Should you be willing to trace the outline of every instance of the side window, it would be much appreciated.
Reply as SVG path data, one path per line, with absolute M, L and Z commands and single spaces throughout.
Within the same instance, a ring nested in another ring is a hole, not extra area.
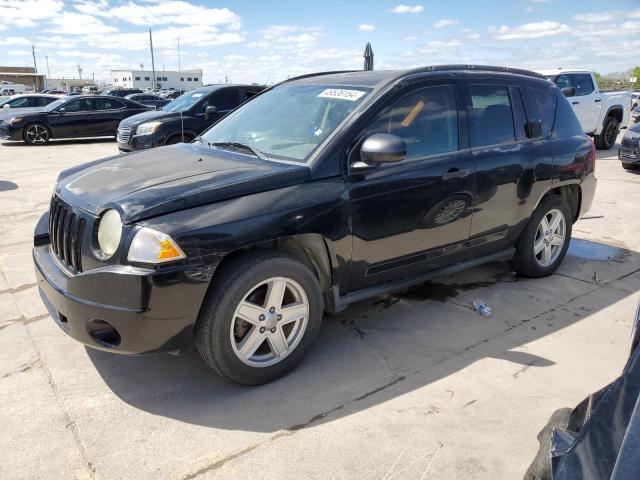
M 62 106 L 65 110 L 65 112 L 83 112 L 92 110 L 91 105 L 91 99 L 76 99 Z
M 12 108 L 21 108 L 28 107 L 29 105 L 29 97 L 22 97 L 17 99 L 10 102 L 11 109 Z
M 537 109 L 538 114 L 542 124 L 542 132 L 544 138 L 549 135 L 553 129 L 556 115 L 556 104 L 557 98 L 555 92 L 550 89 L 534 88 L 530 87 L 528 90 L 531 97 Z
M 572 85 L 576 90 L 576 96 L 588 95 L 595 90 L 590 74 L 570 74 Z
M 227 88 L 220 91 L 213 93 L 210 97 L 208 101 L 208 105 L 216 106 L 218 110 L 222 112 L 235 109 L 239 104 L 239 93 L 238 89 L 231 88 Z
M 94 98 L 95 106 L 95 110 L 113 110 L 123 108 L 126 106 L 120 101 L 115 99 L 107 98 Z
M 469 89 L 471 97 L 471 109 L 469 113 L 469 127 L 471 147 L 478 147 L 515 141 L 515 135 L 512 108 L 507 86 L 485 85 L 470 85 Z
M 40 106 L 39 107 L 47 105 L 55 100 L 54 98 L 44 97 L 38 97 L 36 100 L 36 106 Z
M 383 110 L 372 123 L 367 133 L 387 133 L 397 135 L 403 139 L 407 147 L 407 159 L 458 151 L 458 114 L 456 104 L 456 95 L 454 87 L 449 85 L 420 88 L 405 95 Z

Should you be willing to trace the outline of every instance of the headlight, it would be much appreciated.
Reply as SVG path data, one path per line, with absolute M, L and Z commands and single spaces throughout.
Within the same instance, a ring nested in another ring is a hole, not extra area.
M 14 125 L 22 121 L 22 117 L 21 117 L 15 116 L 17 117 L 12 117 L 9 122 L 12 125 Z
M 101 250 L 107 257 L 111 257 L 116 251 L 120 243 L 122 231 L 122 225 L 120 217 L 117 211 L 112 209 L 113 210 L 107 210 L 101 217 L 98 229 L 98 243 Z
M 157 264 L 186 258 L 185 254 L 177 244 L 170 236 L 163 233 L 143 226 L 136 234 L 130 246 L 127 259 L 132 262 L 151 263 Z
M 155 133 L 161 124 L 162 123 L 158 121 L 154 121 L 152 122 L 144 123 L 137 127 L 136 132 L 137 135 L 147 135 Z

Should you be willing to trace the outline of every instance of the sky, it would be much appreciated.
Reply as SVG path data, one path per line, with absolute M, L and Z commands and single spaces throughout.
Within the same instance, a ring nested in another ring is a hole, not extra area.
M 376 69 L 393 69 L 452 63 L 488 64 L 532 69 L 565 68 L 589 69 L 604 73 L 623 71 L 640 63 L 640 0 L 618 0 L 611 2 L 596 0 L 567 1 L 557 0 L 468 1 L 403 3 L 372 0 L 273 1 L 137 0 L 0 0 L 0 66 L 33 66 L 31 46 L 35 46 L 38 71 L 46 74 L 46 56 L 51 77 L 78 78 L 77 65 L 82 66 L 83 78 L 110 79 L 110 69 L 151 69 L 148 29 L 153 29 L 156 70 L 177 70 L 179 57 L 181 68 L 202 68 L 204 83 L 217 83 L 221 81 L 271 83 L 308 72 L 362 68 L 362 54 L 367 41 L 372 42 Z

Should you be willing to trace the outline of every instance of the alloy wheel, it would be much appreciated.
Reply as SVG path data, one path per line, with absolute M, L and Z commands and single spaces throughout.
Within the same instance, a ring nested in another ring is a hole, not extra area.
M 563 212 L 558 209 L 552 209 L 543 217 L 536 231 L 536 235 L 534 243 L 534 255 L 538 264 L 543 267 L 547 267 L 553 264 L 557 259 L 561 253 L 566 239 L 566 221 Z
M 36 124 L 30 126 L 27 130 L 26 135 L 29 143 L 36 144 L 42 144 L 47 142 L 49 135 L 47 129 L 40 125 Z
M 239 360 L 252 367 L 266 367 L 277 364 L 289 355 L 297 347 L 304 335 L 309 317 L 309 301 L 303 288 L 294 280 L 284 277 L 272 277 L 253 286 L 236 307 L 231 324 L 230 339 L 233 350 Z
M 614 144 L 617 137 L 618 132 L 617 125 L 612 121 L 611 120 L 607 126 L 607 129 L 605 133 L 605 145 L 609 147 L 613 145 Z

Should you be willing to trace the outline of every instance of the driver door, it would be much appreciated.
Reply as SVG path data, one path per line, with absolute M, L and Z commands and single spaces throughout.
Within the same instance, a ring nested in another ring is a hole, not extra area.
M 91 129 L 92 100 L 89 98 L 79 98 L 68 102 L 47 115 L 48 123 L 52 131 L 53 138 L 70 138 L 80 136 L 86 136 L 86 132 Z M 59 111 L 62 107 L 65 111 Z
M 466 126 L 460 119 L 460 97 L 454 82 L 421 83 L 396 94 L 369 124 L 362 136 L 362 140 L 374 133 L 390 133 L 403 139 L 407 147 L 406 159 L 396 163 L 383 163 L 359 169 L 354 165 L 359 158 L 359 146 L 351 153 L 348 179 L 352 219 L 353 246 L 350 291 L 357 290 L 403 279 L 413 275 L 418 275 L 456 263 L 466 258 L 464 244 L 469 238 L 472 214 L 475 165 L 466 138 Z

